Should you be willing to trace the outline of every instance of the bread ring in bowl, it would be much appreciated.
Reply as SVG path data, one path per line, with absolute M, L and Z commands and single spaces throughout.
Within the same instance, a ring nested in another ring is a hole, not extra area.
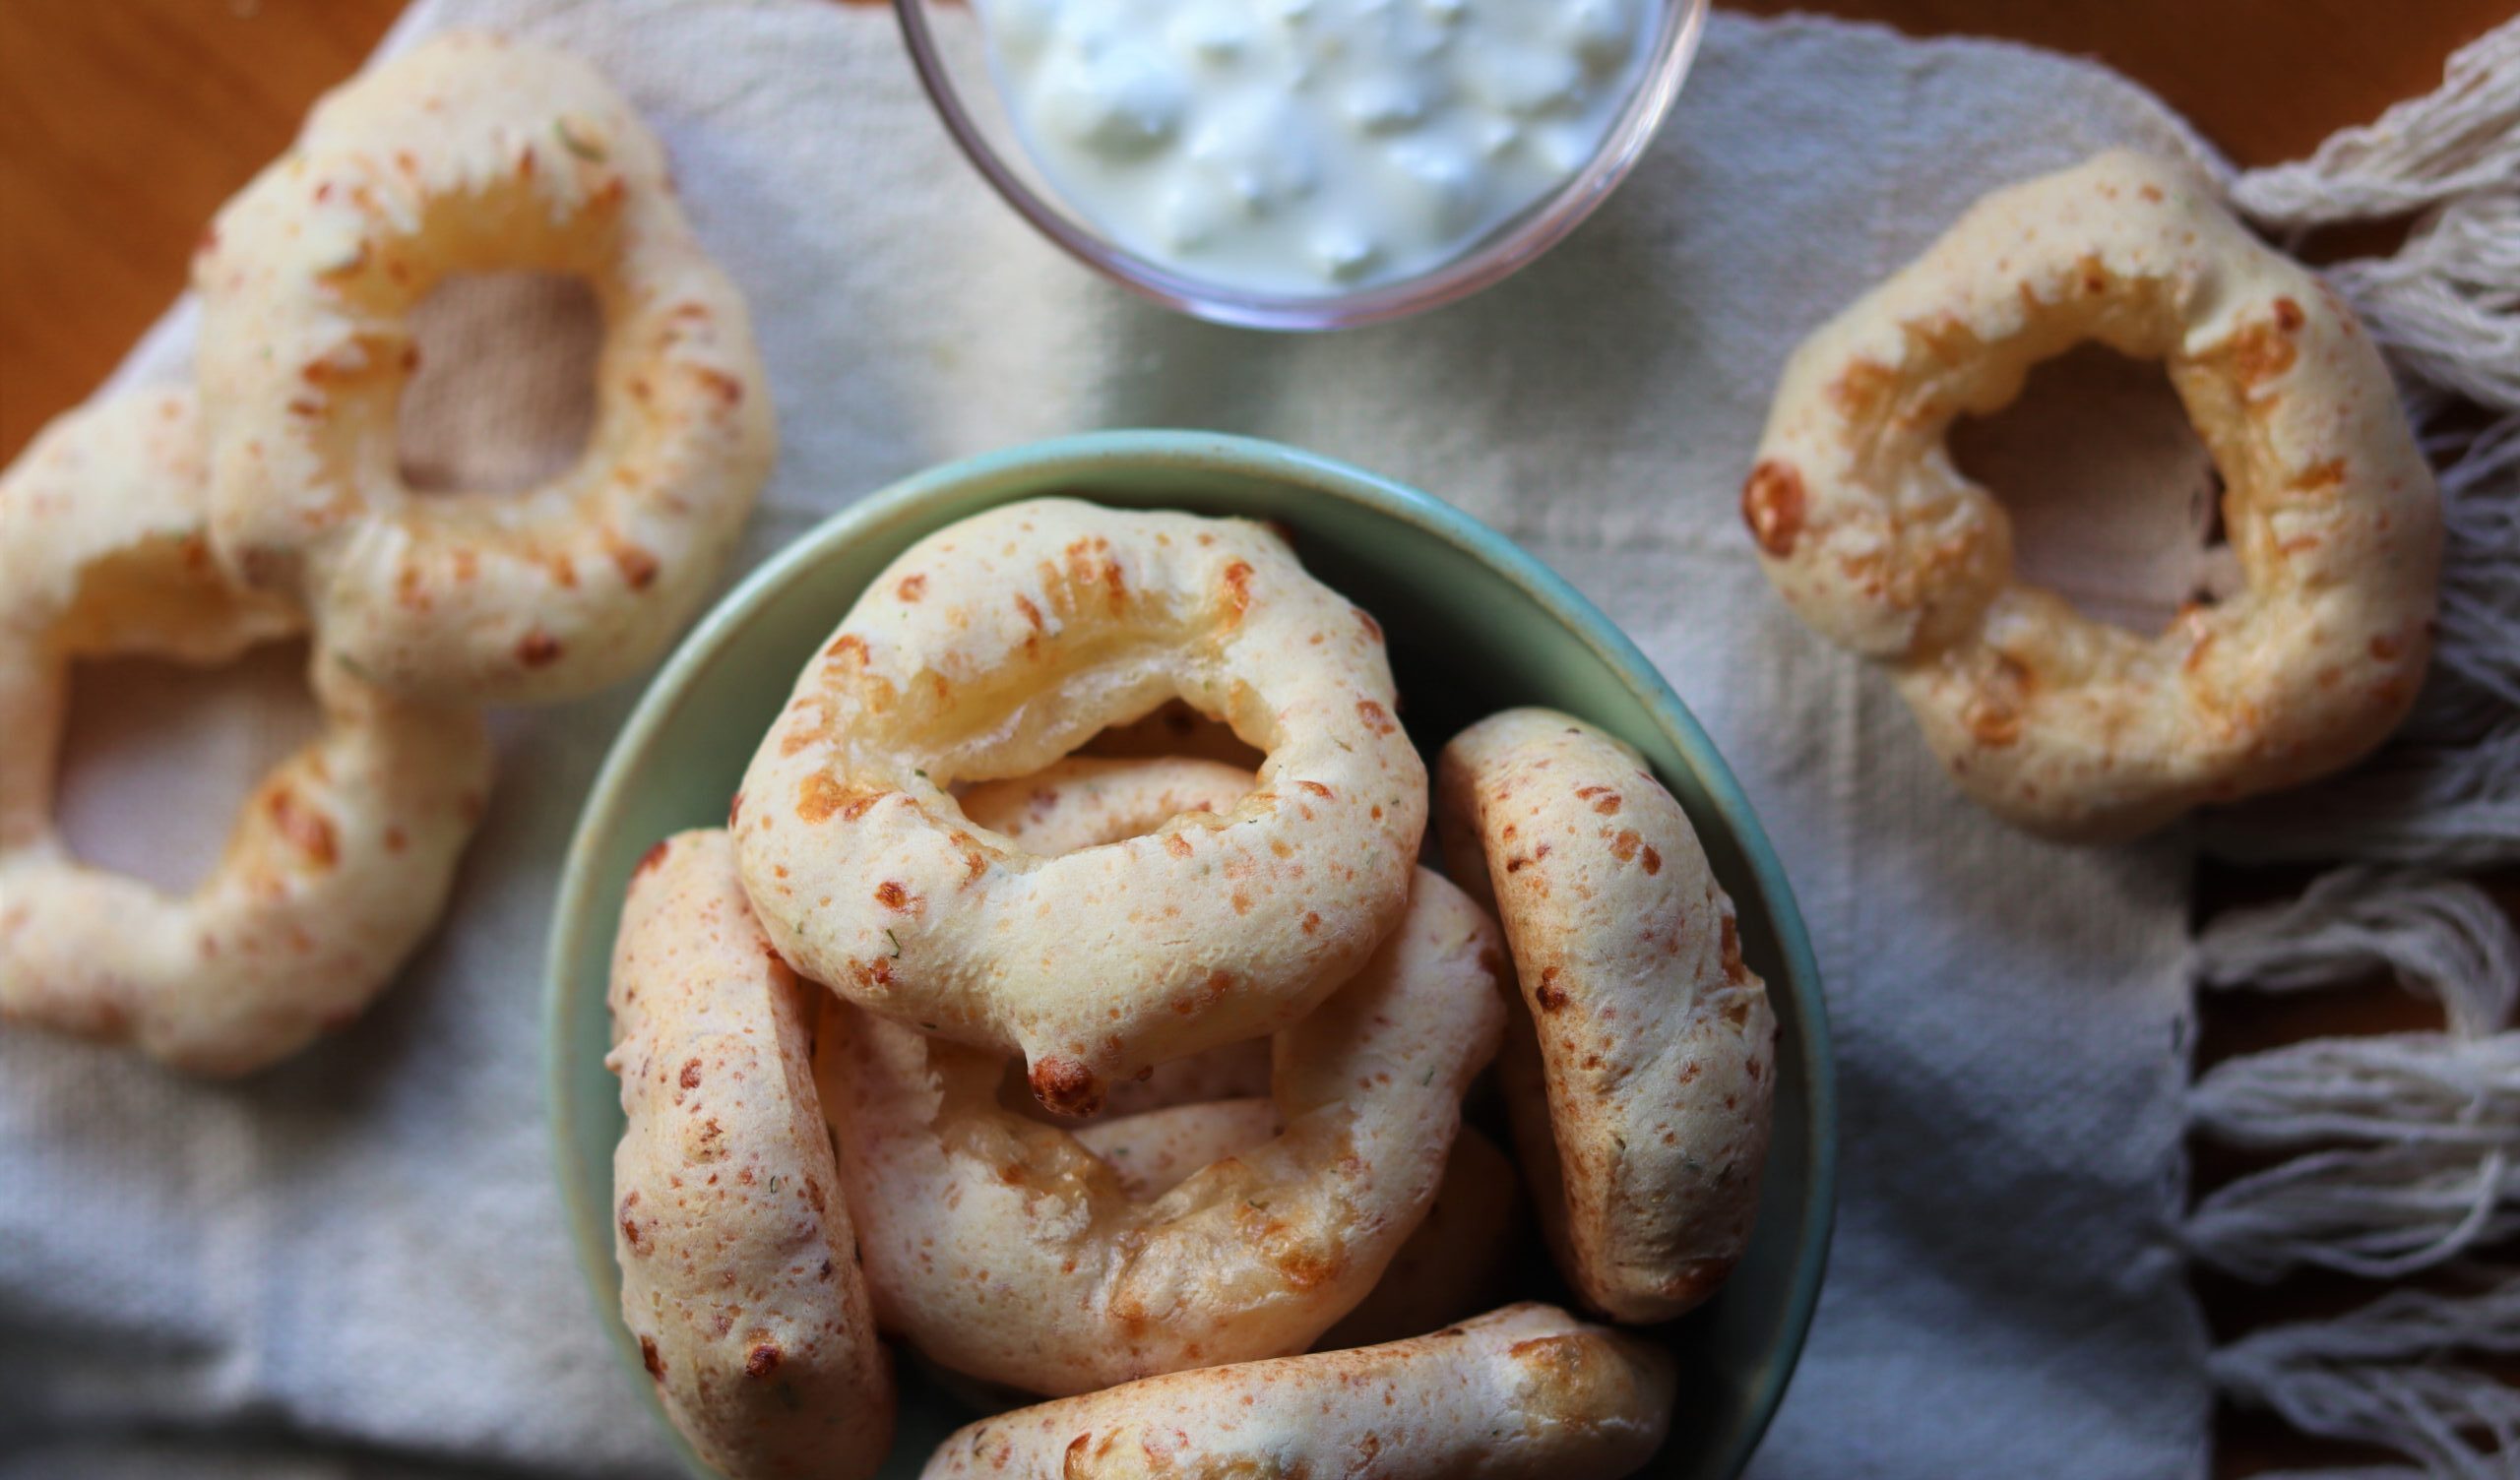
M 1367 1346 L 1426 1333 L 1498 1303 L 1513 1280 L 1525 1221 L 1523 1194 L 1514 1164 L 1494 1141 L 1467 1124 L 1454 1139 L 1441 1185 L 1422 1221 L 1397 1253 L 1372 1291 L 1315 1343 L 1316 1351 Z
M 1418 1335 L 1495 1303 L 1513 1248 L 1521 1204 L 1513 1165 L 1489 1139 L 1465 1124 L 1455 1137 L 1437 1192 L 1419 1222 L 1363 1300 L 1316 1342 L 1316 1350 L 1354 1347 Z M 1283 1129 L 1274 1101 L 1264 1096 L 1186 1101 L 1083 1126 L 1074 1133 L 1078 1142 L 1110 1167 L 1132 1202 L 1150 1202 L 1213 1162 L 1264 1145 Z
M 1395 718 L 1396 696 L 1378 626 L 1306 573 L 1279 536 L 1258 524 L 1040 499 L 990 509 L 919 540 L 876 580 L 806 670 L 752 761 L 735 803 L 735 829 L 747 887 L 772 938 L 796 968 L 869 1010 L 969 1045 L 1023 1055 L 1040 1103 L 1064 1115 L 1092 1113 L 1109 1082 L 1159 1062 L 1287 1027 L 1356 970 L 1404 912 L 1426 805 L 1423 765 Z M 1256 786 L 1226 813 L 1187 813 L 1139 837 L 1045 857 L 972 823 L 948 788 L 1038 771 L 1109 724 L 1131 720 L 1177 694 L 1267 754 Z
M 1067 758 L 1026 777 L 979 783 L 959 798 L 967 818 L 1037 854 L 1051 855 L 1110 844 L 1155 831 L 1174 817 L 1193 813 L 1226 814 L 1255 787 L 1255 775 L 1240 767 L 1184 756 L 1122 758 L 1079 755 Z M 1195 1102 L 1268 1096 L 1271 1080 L 1269 1039 L 1260 1036 L 1165 1062 L 1109 1086 L 1100 1116 L 1120 1117 Z M 1134 729 L 1179 710 L 1168 706 Z
M 1120 1177 L 1068 1132 L 1003 1109 L 995 1100 L 1001 1066 L 992 1054 L 920 1032 L 834 1000 L 817 1065 L 880 1321 L 937 1362 L 973 1377 L 1040 1392 L 1072 1393 L 1154 1373 L 1300 1351 L 1366 1295 L 1433 1199 L 1458 1123 L 1461 1092 L 1491 1057 L 1502 1020 L 1494 928 L 1458 889 L 1421 870 L 1408 915 L 1353 980 L 1278 1039 L 1276 1111 L 1285 1129 L 1264 1144 L 1208 1165 L 1149 1202 L 1132 1200 Z
M 811 1058 L 818 990 L 799 982 L 770 949 L 750 911 L 724 832 L 695 830 L 658 843 L 635 872 L 624 903 L 608 994 L 615 1039 L 605 1065 L 620 1078 L 625 1128 L 613 1161 L 621 1307 L 666 1413 L 702 1458 L 731 1480 L 861 1480 L 879 1467 L 891 1443 L 896 1400 L 889 1359 L 877 1341 L 852 1229 L 813 1079 Z
M 1172 1374 L 996 1415 L 960 1429 L 941 1445 L 922 1472 L 923 1480 L 1130 1480 L 1160 1475 L 1181 1480 L 1366 1474 L 1398 1480 L 1614 1480 L 1647 1463 L 1667 1433 L 1678 1380 L 1671 1357 L 1639 1337 L 1582 1324 L 1549 1306 L 1521 1303 L 1429 1334 L 1382 1345 Z
M 1040 856 L 1052 856 L 1114 843 L 1154 832 L 1176 817 L 1194 813 L 1222 816 L 1230 812 L 1257 785 L 1253 771 L 1229 765 L 1186 757 L 1120 758 L 1070 756 L 1027 776 L 983 782 L 968 788 L 958 800 L 966 819 Z
M 1076 1142 L 1110 1168 L 1131 1202 L 1150 1202 L 1213 1163 L 1264 1145 L 1284 1127 L 1273 1098 L 1264 1095 L 1186 1101 L 1127 1115 L 1106 1117 L 1074 1129 Z
M 1522 994 L 1498 1068 L 1519 1152 L 1561 1270 L 1586 1304 L 1623 1323 L 1666 1321 L 1711 1295 L 1748 1245 L 1770 1132 L 1777 1028 L 1762 981 L 1741 961 L 1733 913 L 1680 806 L 1625 744 L 1553 709 L 1522 709 L 1493 715 L 1456 736 L 1438 758 L 1438 829 L 1448 871 L 1477 898 L 1493 898 Z
M 492 757 L 476 712 L 401 701 L 352 676 L 318 648 L 309 664 L 324 733 L 267 772 L 246 800 L 213 873 L 182 897 L 74 860 L 53 828 L 51 797 L 74 659 L 136 654 L 212 666 L 305 626 L 293 609 L 230 585 L 207 552 L 200 428 L 189 393 L 161 391 L 104 401 L 55 420 L 0 480 L 0 1018 L 137 1047 L 179 1070 L 230 1076 L 264 1067 L 354 1018 L 437 920 L 488 788 Z
M 2345 765 L 2378 744 L 2411 706 L 2427 661 L 2441 540 L 2439 501 L 2378 351 L 2317 277 L 2251 238 L 2191 172 L 2114 151 L 1983 199 L 1925 253 L 1812 335 L 1788 363 L 1741 505 L 1767 574 L 1796 613 L 1836 643 L 1888 664 L 1933 749 L 1969 795 L 2017 824 L 2060 838 L 2107 839 L 2145 832 L 2197 805 L 2291 785 Z M 2210 606 L 2190 606 L 2153 640 L 2080 616 L 2061 598 L 2013 578 L 2008 520 L 1992 495 L 1958 472 L 1943 440 L 1955 416 L 1993 411 L 2016 396 L 2031 365 L 2087 339 L 2164 365 L 2226 483 L 2222 515 L 2247 589 Z
M 204 307 L 198 372 L 211 436 L 213 535 L 222 558 L 251 585 L 300 599 L 344 658 L 396 691 L 499 703 L 570 698 L 625 676 L 653 658 L 694 609 L 731 548 L 776 454 L 770 399 L 741 295 L 701 247 L 674 197 L 662 150 L 622 97 L 585 62 L 546 47 L 474 32 L 445 32 L 378 65 L 322 99 L 298 142 L 220 212 L 193 265 Z M 451 275 L 509 270 L 571 274 L 591 286 L 604 317 L 593 431 L 583 455 L 551 482 L 518 493 L 412 494 L 397 471 L 397 407 L 417 359 L 409 315 Z

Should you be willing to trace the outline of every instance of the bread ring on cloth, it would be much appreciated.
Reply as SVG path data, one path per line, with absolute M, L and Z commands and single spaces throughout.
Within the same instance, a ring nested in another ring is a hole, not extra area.
M 804 1477 L 850 1480 L 874 1474 L 891 1444 L 896 1402 L 890 1361 L 876 1339 L 853 1232 L 811 1073 L 816 990 L 800 983 L 767 946 L 743 894 L 724 832 L 689 832 L 657 844 L 634 873 L 623 908 L 608 994 L 615 1041 L 605 1065 L 619 1076 L 626 1126 L 615 1156 L 616 1232 L 622 1310 L 667 1413 L 701 1457 L 730 1479 Z
M 267 772 L 245 802 L 215 870 L 186 897 L 76 862 L 52 828 L 51 792 L 73 659 L 137 654 L 211 665 L 303 627 L 290 609 L 230 586 L 207 554 L 199 432 L 188 394 L 138 394 L 75 412 L 53 423 L 0 481 L 0 1018 L 91 1037 L 126 1041 L 180 1070 L 229 1076 L 264 1067 L 354 1018 L 437 920 L 490 779 L 488 739 L 475 712 L 403 703 L 348 675 L 318 650 L 309 665 L 325 733 Z
M 1644 1465 L 1664 1441 L 1678 1382 L 1670 1356 L 1638 1337 L 1580 1323 L 1548 1305 L 1518 1304 L 1427 1335 L 1382 1345 L 1168 1375 L 993 1416 L 960 1429 L 940 1446 L 921 1474 L 926 1480 L 1096 1480 L 1368 1475 L 1388 1480 L 1613 1480 Z
M 1152 1202 L 1132 1202 L 1119 1176 L 1068 1132 L 1002 1109 L 994 1097 L 1001 1067 L 991 1054 L 938 1039 L 834 1001 L 818 1065 L 879 1318 L 936 1361 L 976 1377 L 1047 1393 L 1075 1392 L 1158 1372 L 1299 1351 L 1360 1300 L 1422 1216 L 1439 1184 L 1465 1087 L 1491 1056 L 1502 1020 L 1494 928 L 1461 892 L 1422 870 L 1407 918 L 1349 984 L 1278 1039 L 1276 1109 L 1286 1129 L 1265 1144 L 1209 1165 Z
M 2198 805 L 2293 784 L 2347 764 L 2381 741 L 2412 704 L 2427 659 L 2441 536 L 2437 491 L 2408 429 L 2383 360 L 2343 304 L 2310 273 L 2252 239 L 2187 171 L 2116 152 L 1986 197 L 1922 257 L 1812 335 L 1789 362 L 1741 505 L 1768 576 L 1801 618 L 1841 645 L 1890 664 L 1930 744 L 1969 795 L 2016 823 L 2060 837 L 2134 835 Z M 2015 397 L 2032 365 L 2086 339 L 2164 364 L 2226 483 L 2222 514 L 2247 588 L 2212 606 L 2191 606 L 2153 640 L 2080 616 L 2060 597 L 2013 580 L 2008 520 L 1994 497 L 1957 471 L 1943 439 L 1955 416 L 1991 412 Z
M 654 656 L 696 606 L 731 547 L 776 453 L 770 402 L 742 298 L 703 250 L 674 198 L 662 150 L 619 94 L 585 62 L 542 46 L 452 31 L 380 64 L 321 100 L 298 143 L 220 213 L 193 267 L 204 307 L 198 373 L 212 438 L 213 534 L 222 558 L 252 584 L 301 598 L 334 648 L 380 682 L 404 691 L 491 702 L 543 701 L 583 693 L 629 674 Z M 586 451 L 553 482 L 514 494 L 413 495 L 399 475 L 395 434 L 401 394 L 416 362 L 410 313 L 451 274 L 534 269 L 576 276 L 591 286 L 604 314 L 595 422 Z
M 1680 806 L 1624 744 L 1561 712 L 1529 708 L 1493 715 L 1453 738 L 1438 759 L 1440 835 L 1448 870 L 1477 897 L 1491 893 L 1522 993 L 1499 1068 L 1518 1149 L 1540 1204 L 1542 1226 L 1562 1270 L 1584 1301 L 1620 1322 L 1664 1321 L 1704 1300 L 1728 1274 L 1748 1242 L 1769 1137 L 1776 1026 L 1762 981 L 1741 962 L 1733 913 Z
M 1355 970 L 1405 910 L 1425 806 L 1424 768 L 1394 716 L 1396 697 L 1378 627 L 1304 572 L 1281 539 L 1260 524 L 1048 499 L 1007 505 L 960 522 L 916 543 L 878 578 L 803 675 L 745 774 L 735 828 L 747 886 L 772 938 L 791 964 L 868 1009 L 968 1044 L 1022 1054 L 1040 1102 L 1064 1115 L 1092 1112 L 1108 1082 L 1158 1062 L 1286 1027 Z M 1040 771 L 1110 723 L 1134 719 L 1176 693 L 1267 754 L 1256 787 L 1227 812 L 1186 814 L 1140 837 L 1045 857 L 969 822 L 947 787 Z

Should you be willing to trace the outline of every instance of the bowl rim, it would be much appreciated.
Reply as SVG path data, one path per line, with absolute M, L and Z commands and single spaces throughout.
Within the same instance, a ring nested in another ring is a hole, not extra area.
M 1159 428 L 1096 431 L 1020 444 L 939 463 L 886 485 L 827 517 L 765 558 L 710 608 L 657 671 L 615 736 L 585 797 L 564 860 L 542 965 L 542 1090 L 555 1186 L 590 1298 L 594 1263 L 612 1261 L 610 1196 L 589 1206 L 566 1171 L 578 1152 L 569 1081 L 579 1067 L 563 1048 L 572 1040 L 572 967 L 583 951 L 598 866 L 631 772 L 658 733 L 685 706 L 690 680 L 786 589 L 850 542 L 921 514 L 929 500 L 960 487 L 1012 474 L 1070 471 L 1082 482 L 1116 462 L 1175 466 L 1189 462 L 1304 486 L 1401 521 L 1451 545 L 1518 587 L 1575 635 L 1627 687 L 1674 744 L 1732 835 L 1766 903 L 1799 1028 L 1811 1140 L 1803 1245 L 1796 1251 L 1781 1331 L 1753 1405 L 1755 1414 L 1724 1468 L 1737 1474 L 1763 1439 L 1799 1365 L 1824 1280 L 1836 1216 L 1839 1161 L 1837 1083 L 1830 1026 L 1814 948 L 1781 860 L 1727 763 L 1674 689 L 1634 642 L 1565 579 L 1498 530 L 1424 492 L 1333 458 L 1262 439 L 1213 432 Z
M 1669 114 L 1693 67 L 1712 11 L 1712 0 L 1647 0 L 1665 11 L 1645 71 L 1590 158 L 1556 187 L 1507 218 L 1470 249 L 1410 277 L 1345 291 L 1310 295 L 1236 288 L 1173 270 L 1082 226 L 1079 216 L 1025 184 L 976 124 L 929 28 L 925 0 L 893 0 L 894 12 L 921 89 L 958 149 L 1004 203 L 1064 252 L 1109 281 L 1162 306 L 1207 321 L 1262 331 L 1305 332 L 1354 328 L 1415 314 L 1463 299 L 1509 277 L 1558 244 L 1602 205 L 1640 160 Z

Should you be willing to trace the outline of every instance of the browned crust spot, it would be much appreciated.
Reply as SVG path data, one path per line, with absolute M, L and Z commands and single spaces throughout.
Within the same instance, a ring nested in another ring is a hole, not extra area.
M 883 796 L 881 792 L 853 790 L 844 786 L 826 772 L 816 772 L 799 781 L 797 804 L 798 815 L 805 822 L 819 824 L 838 814 L 846 822 L 854 822 L 863 816 Z
M 1231 621 L 1237 623 L 1248 608 L 1250 602 L 1249 582 L 1254 570 L 1247 562 L 1236 560 L 1228 565 L 1223 574 L 1223 582 L 1227 591 L 1227 600 L 1231 612 Z
M 273 791 L 267 802 L 267 811 L 276 830 L 316 868 L 331 868 L 338 862 L 337 836 L 332 821 L 322 812 L 300 802 L 293 791 L 284 787 Z
M 1028 1081 L 1038 1101 L 1052 1112 L 1073 1117 L 1089 1116 L 1101 1107 L 1102 1094 L 1090 1072 L 1080 1063 L 1071 1059 L 1052 1057 L 1034 1063 L 1028 1071 Z
M 1803 526 L 1806 507 L 1805 487 L 1797 469 L 1780 460 L 1762 460 L 1752 470 L 1742 489 L 1740 508 L 1742 519 L 1761 550 L 1773 558 L 1783 559 L 1792 555 Z
M 626 586 L 633 590 L 645 590 L 653 585 L 661 571 L 661 563 L 653 553 L 637 545 L 621 544 L 612 549 L 611 556 Z
M 563 647 L 556 638 L 538 628 L 527 633 L 517 646 L 515 655 L 522 665 L 530 669 L 538 669 L 549 665 L 561 656 Z

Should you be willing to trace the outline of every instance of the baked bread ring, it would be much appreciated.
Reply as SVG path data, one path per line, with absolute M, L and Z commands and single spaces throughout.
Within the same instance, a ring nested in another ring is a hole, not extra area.
M 1364 1299 L 1315 1342 L 1316 1351 L 1368 1346 L 1423 1334 L 1494 1305 L 1509 1282 L 1524 1223 L 1522 1192 L 1513 1162 L 1484 1135 L 1466 1124 L 1455 1138 L 1440 1187 L 1424 1217 Z
M 627 675 L 654 656 L 692 612 L 730 550 L 776 454 L 772 409 L 742 298 L 699 244 L 673 195 L 663 152 L 624 99 L 585 62 L 545 47 L 473 32 L 448 32 L 379 65 L 322 99 L 297 144 L 220 212 L 193 266 L 204 308 L 197 371 L 211 435 L 213 535 L 222 559 L 250 585 L 298 598 L 345 659 L 396 691 L 488 702 L 543 701 L 581 694 Z M 604 314 L 595 422 L 585 453 L 552 482 L 517 494 L 413 495 L 398 473 L 395 432 L 401 394 L 417 360 L 408 315 L 452 274 L 530 269 L 572 275 L 590 284 Z
M 1969 795 L 2015 823 L 2055 837 L 2101 839 L 2141 833 L 2195 806 L 2294 784 L 2351 762 L 2380 742 L 2411 706 L 2427 660 L 2441 539 L 2439 501 L 2379 354 L 2343 304 L 2310 273 L 2254 240 L 2189 172 L 2115 151 L 1983 199 L 1925 253 L 1812 335 L 1788 363 L 1741 505 L 1768 577 L 1801 618 L 1840 645 L 1890 665 L 1930 745 Z M 2060 597 L 2013 579 L 2008 519 L 1993 496 L 1959 473 L 1943 442 L 1955 416 L 1993 411 L 2016 396 L 2031 365 L 2087 339 L 2164 365 L 2227 485 L 2221 512 L 2247 589 L 2212 605 L 2191 605 L 2152 640 L 2080 616 Z
M 1447 868 L 1475 897 L 1493 896 L 1522 994 L 1498 1068 L 1519 1152 L 1540 1207 L 1542 1227 L 1569 1283 L 1587 1304 L 1621 1322 L 1669 1320 L 1712 1294 L 1748 1244 L 1770 1131 L 1776 1026 L 1762 981 L 1741 962 L 1733 913 L 1680 806 L 1624 744 L 1561 712 L 1529 708 L 1495 714 L 1454 737 L 1438 759 L 1439 832 Z
M 608 993 L 615 1040 L 605 1066 L 620 1077 L 625 1128 L 615 1155 L 616 1233 L 622 1311 L 668 1415 L 702 1458 L 730 1480 L 859 1480 L 878 1469 L 891 1444 L 896 1401 L 889 1359 L 876 1338 L 849 1211 L 811 1074 L 816 990 L 800 983 L 766 945 L 742 890 L 724 832 L 696 830 L 660 842 L 637 867 L 624 903 Z
M 1266 1144 L 1284 1128 L 1274 1100 L 1266 1096 L 1186 1101 L 1123 1116 L 1108 1117 L 1074 1129 L 1076 1142 L 1110 1168 L 1130 1202 L 1151 1202 L 1211 1164 Z
M 1404 911 L 1426 804 L 1423 766 L 1395 718 L 1396 696 L 1377 625 L 1304 572 L 1281 538 L 1257 524 L 1044 499 L 1003 506 L 958 523 L 916 543 L 876 580 L 806 671 L 751 763 L 734 812 L 745 882 L 772 939 L 796 968 L 870 1010 L 970 1045 L 1022 1055 L 1040 1102 L 1062 1115 L 1093 1112 L 1109 1082 L 1158 1062 L 1287 1027 L 1356 970 Z M 1147 835 L 1051 857 L 971 824 L 948 789 L 959 783 L 1034 773 L 1112 722 L 1134 719 L 1176 693 L 1268 754 L 1257 785 L 1228 813 L 1180 815 Z
M 1158 1372 L 1300 1351 L 1362 1298 L 1422 1216 L 1440 1182 L 1464 1088 L 1491 1057 L 1504 1013 L 1493 983 L 1494 928 L 1461 892 L 1422 870 L 1407 918 L 1349 984 L 1279 1038 L 1277 1111 L 1286 1129 L 1266 1144 L 1210 1165 L 1151 1202 L 1133 1202 L 1118 1175 L 1068 1132 L 1002 1109 L 996 1098 L 997 1059 L 834 1001 L 817 1065 L 880 1321 L 943 1366 L 1041 1393 L 1076 1392 Z
M 1153 832 L 1177 815 L 1229 812 L 1257 784 L 1253 772 L 1241 767 L 1182 756 L 1151 755 L 1136 759 L 1079 755 L 1054 763 L 1030 776 L 980 783 L 966 790 L 959 799 L 967 818 L 1037 854 L 1053 855 L 1116 842 Z M 1271 1088 L 1271 1043 L 1260 1036 L 1163 1063 L 1109 1085 L 1100 1116 L 1120 1117 L 1194 1102 L 1258 1097 L 1264 1102 Z M 1144 729 L 1162 716 L 1185 711 L 1169 705 L 1131 729 Z
M 949 1436 L 921 1471 L 925 1480 L 1093 1480 L 1163 1476 L 1178 1480 L 1225 1480 L 1228 1477 L 1368 1475 L 1396 1480 L 1613 1480 L 1643 1466 L 1664 1441 L 1678 1382 L 1671 1357 L 1638 1337 L 1579 1323 L 1545 1304 L 1518 1304 L 1425 1336 L 1380 1345 L 1163 1376 L 982 1419 Z
M 965 818 L 1038 855 L 1052 856 L 1114 843 L 1154 832 L 1177 816 L 1195 813 L 1221 816 L 1229 813 L 1257 784 L 1252 771 L 1215 762 L 1184 757 L 1115 758 L 1071 755 L 1027 776 L 978 783 L 964 791 L 959 800 Z
M 309 670 L 325 732 L 265 774 L 244 804 L 214 872 L 185 897 L 75 861 L 52 828 L 51 794 L 73 659 L 125 653 L 211 665 L 304 627 L 292 609 L 231 586 L 208 555 L 199 428 L 189 393 L 163 391 L 104 401 L 55 420 L 0 481 L 0 1018 L 137 1047 L 171 1066 L 197 1074 L 237 1075 L 268 1065 L 353 1018 L 437 920 L 490 780 L 487 735 L 474 711 L 404 703 L 351 676 L 317 648 Z
M 1419 1222 L 1363 1300 L 1316 1342 L 1316 1350 L 1362 1346 L 1422 1334 L 1493 1303 L 1513 1250 L 1520 1201 L 1513 1165 L 1487 1138 L 1465 1124 L 1455 1138 L 1438 1190 Z M 1076 1141 L 1110 1167 L 1131 1202 L 1151 1202 L 1204 1167 L 1265 1144 L 1283 1129 L 1274 1101 L 1266 1096 L 1187 1101 L 1079 1127 Z

